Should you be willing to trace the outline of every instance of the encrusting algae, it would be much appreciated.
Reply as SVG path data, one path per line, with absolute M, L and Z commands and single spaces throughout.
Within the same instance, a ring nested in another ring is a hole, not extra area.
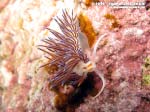
M 89 44 L 89 45 L 91 48 L 94 44 L 96 40 L 97 33 L 95 32 L 91 22 L 87 16 L 82 13 L 80 13 L 79 18 L 78 16 L 80 26 L 82 33 L 83 31 L 86 36 L 88 40 Z
M 103 16 L 111 23 L 110 28 L 111 30 L 117 28 L 121 27 L 121 26 L 117 19 L 113 14 L 108 13 Z
M 150 57 L 149 56 L 145 58 L 143 67 L 142 71 L 143 69 L 142 78 L 142 82 L 143 86 L 150 86 Z

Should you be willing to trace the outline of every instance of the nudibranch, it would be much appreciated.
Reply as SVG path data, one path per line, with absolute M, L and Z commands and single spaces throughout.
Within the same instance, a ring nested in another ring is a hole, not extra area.
M 96 64 L 96 59 L 93 60 L 91 57 L 96 57 L 96 51 L 101 40 L 106 35 L 101 36 L 97 41 L 92 49 L 89 46 L 87 38 L 80 30 L 79 24 L 78 20 L 77 15 L 75 15 L 73 10 L 69 15 L 69 12 L 65 9 L 63 10 L 62 11 L 62 18 L 58 17 L 54 18 L 54 19 L 59 26 L 62 32 L 58 32 L 52 29 L 47 28 L 47 30 L 49 30 L 51 34 L 55 36 L 55 38 L 51 37 L 46 38 L 42 40 L 44 43 L 44 45 L 39 45 L 39 49 L 46 53 L 47 54 L 46 58 L 50 60 L 52 60 L 42 66 L 46 66 L 57 65 L 58 69 L 54 74 L 50 80 L 50 87 L 51 89 L 56 88 L 61 86 L 72 85 L 73 87 L 77 87 L 80 86 L 87 76 L 87 73 L 95 71 L 99 76 L 103 83 L 102 87 L 99 92 L 95 97 L 99 96 L 99 95 L 103 90 L 105 86 L 105 81 L 102 73 L 97 69 Z M 89 55 L 89 51 L 91 55 L 90 57 Z

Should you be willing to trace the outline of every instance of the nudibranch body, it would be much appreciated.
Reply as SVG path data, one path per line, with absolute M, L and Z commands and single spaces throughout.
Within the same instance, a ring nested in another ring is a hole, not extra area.
M 67 10 L 63 10 L 62 13 L 62 18 L 61 20 L 58 16 L 54 19 L 59 26 L 61 31 L 61 33 L 56 31 L 52 29 L 47 28 L 55 37 L 56 38 L 49 37 L 45 39 L 41 40 L 46 44 L 42 45 L 39 45 L 39 49 L 43 51 L 48 55 L 44 56 L 51 61 L 46 64 L 42 65 L 45 66 L 57 65 L 58 69 L 50 80 L 50 87 L 51 89 L 60 87 L 61 86 L 71 85 L 75 87 L 76 87 L 80 86 L 86 77 L 88 72 L 90 72 L 95 71 L 99 76 L 102 79 L 103 85 L 100 91 L 96 96 L 97 96 L 101 93 L 104 88 L 105 84 L 105 81 L 102 74 L 100 73 L 96 67 L 96 61 L 90 58 L 91 57 L 96 57 L 96 51 L 99 41 L 106 35 L 104 35 L 100 38 L 98 40 L 93 49 L 93 52 L 91 53 L 92 50 L 90 49 L 87 38 L 86 37 L 80 30 L 78 19 L 76 15 L 75 16 L 73 10 L 71 14 L 69 14 Z M 89 56 L 87 52 L 91 52 L 89 53 L 93 56 Z

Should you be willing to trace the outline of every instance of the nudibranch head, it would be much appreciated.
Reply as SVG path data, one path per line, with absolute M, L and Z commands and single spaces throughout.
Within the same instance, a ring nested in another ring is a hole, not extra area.
M 95 62 L 90 60 L 90 59 L 86 53 L 86 51 L 90 50 L 89 45 L 87 39 L 84 34 L 80 31 L 78 20 L 76 14 L 75 16 L 72 10 L 71 16 L 66 10 L 63 10 L 62 13 L 62 19 L 58 17 L 54 19 L 59 26 L 61 30 L 61 33 L 56 31 L 52 29 L 47 28 L 50 32 L 52 34 L 56 37 L 55 38 L 49 37 L 45 39 L 41 40 L 46 44 L 42 45 L 39 45 L 39 49 L 46 53 L 47 54 L 46 58 L 50 59 L 51 61 L 46 64 L 42 65 L 45 66 L 57 65 L 58 69 L 50 80 L 50 85 L 51 89 L 56 88 L 60 86 L 67 85 L 79 86 L 86 77 L 87 73 L 90 72 L 95 71 L 98 73 L 96 67 L 96 66 Z M 101 75 L 100 77 L 103 81 L 103 86 L 104 85 L 104 79 Z M 105 87 L 104 86 L 101 88 L 103 89 Z M 96 49 L 95 47 L 94 50 Z

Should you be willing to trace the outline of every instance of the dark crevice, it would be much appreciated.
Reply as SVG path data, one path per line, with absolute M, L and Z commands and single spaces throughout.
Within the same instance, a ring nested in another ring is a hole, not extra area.
M 84 100 L 88 95 L 92 97 L 93 96 L 94 96 L 98 93 L 98 89 L 96 88 L 95 87 L 96 84 L 101 82 L 99 78 L 95 73 L 96 72 L 90 72 L 92 73 L 88 73 L 87 77 L 81 85 L 77 88 L 76 89 L 69 97 L 68 95 L 68 99 L 67 106 L 66 104 L 63 108 L 59 109 L 62 111 L 60 112 L 74 112 L 77 107 L 81 104 L 84 103 Z

